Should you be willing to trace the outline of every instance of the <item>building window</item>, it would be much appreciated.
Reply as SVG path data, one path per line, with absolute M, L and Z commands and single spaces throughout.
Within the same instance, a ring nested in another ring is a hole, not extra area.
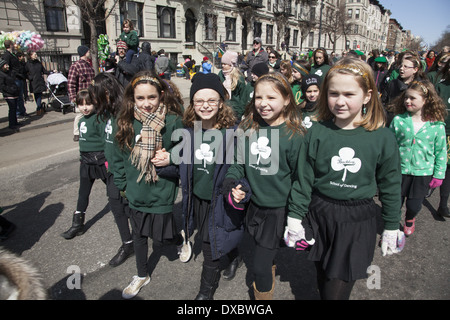
M 348 9 L 347 14 L 347 16 L 350 20 L 352 17 L 352 9 Z
M 217 16 L 215 15 L 209 14 L 205 14 L 205 32 L 206 30 L 205 39 L 208 40 L 217 40 Z
M 137 32 L 138 36 L 144 36 L 143 23 L 143 3 L 139 3 L 130 1 L 125 1 L 120 3 L 120 14 L 121 26 L 123 21 L 127 19 L 133 23 L 134 30 Z
M 273 25 L 266 25 L 266 44 L 273 44 Z
M 258 22 L 254 22 L 253 32 L 254 34 L 254 38 L 257 37 L 261 37 L 262 33 L 262 23 Z
M 157 14 L 159 30 L 158 34 L 160 38 L 175 38 L 175 8 L 157 6 Z
M 309 34 L 309 38 L 308 45 L 311 49 L 312 48 L 314 47 L 314 32 L 310 32 Z
M 227 17 L 225 18 L 226 30 L 226 41 L 236 42 L 236 19 L 234 18 Z
M 272 5 L 271 4 L 271 0 L 267 0 L 267 11 L 271 11 Z
M 186 20 L 185 25 L 185 41 L 188 43 L 194 43 L 195 41 L 195 29 L 196 21 L 197 21 L 194 14 L 189 8 L 186 12 L 185 17 Z
M 65 5 L 64 1 L 58 0 L 44 0 L 44 7 L 46 23 L 47 31 L 66 31 L 66 18 Z
M 294 47 L 298 46 L 298 42 L 299 30 L 294 30 L 293 35 L 293 45 Z
M 355 9 L 355 19 L 359 19 L 360 15 L 360 9 Z

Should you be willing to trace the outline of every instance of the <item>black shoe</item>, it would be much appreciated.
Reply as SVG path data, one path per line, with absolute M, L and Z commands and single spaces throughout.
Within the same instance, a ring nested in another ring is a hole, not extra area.
M 7 239 L 16 228 L 15 224 L 14 224 L 10 222 L 9 223 L 8 225 L 9 226 L 0 228 L 0 241 L 3 241 Z
M 75 142 L 79 141 L 79 135 L 74 135 L 73 140 Z
M 117 267 L 118 266 L 127 260 L 127 258 L 134 254 L 134 247 L 133 242 L 126 244 L 124 243 L 119 249 L 117 254 L 110 260 L 109 265 L 113 267 Z
M 237 269 L 242 266 L 243 262 L 242 256 L 238 255 L 223 272 L 222 276 L 224 280 L 228 280 L 229 281 L 233 279 L 235 277 Z
M 68 240 L 74 238 L 75 236 L 79 236 L 83 235 L 85 231 L 84 228 L 84 223 L 85 213 L 74 213 L 73 216 L 72 226 L 65 232 L 61 234 L 61 236 Z
M 441 217 L 445 217 L 450 218 L 450 212 L 448 207 L 442 208 L 443 207 L 439 207 L 437 211 L 437 212 Z
M 196 300 L 213 300 L 214 293 L 218 287 L 220 276 L 220 270 L 218 267 L 214 267 L 203 265 L 201 277 L 201 284 L 199 292 L 195 299 Z

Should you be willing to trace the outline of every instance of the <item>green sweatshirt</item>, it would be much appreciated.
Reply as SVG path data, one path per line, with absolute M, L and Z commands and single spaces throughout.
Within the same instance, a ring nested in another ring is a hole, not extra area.
M 158 214 L 164 214 L 172 211 L 174 202 L 176 198 L 178 190 L 178 179 L 168 179 L 160 177 L 156 183 L 145 183 L 144 178 L 137 182 L 140 172 L 135 166 L 131 164 L 130 158 L 131 150 L 121 150 L 116 141 L 114 144 L 113 164 L 114 170 L 114 182 L 120 191 L 126 191 L 126 195 L 129 202 L 129 206 L 134 209 L 142 212 Z M 180 141 L 171 142 L 171 136 L 174 130 L 183 127 L 182 119 L 176 115 L 168 114 L 165 120 L 165 126 L 161 131 L 163 141 L 162 145 L 168 152 Z M 133 126 L 136 137 L 142 131 L 142 123 L 134 119 Z
M 264 207 L 277 208 L 286 206 L 288 197 L 295 174 L 299 149 L 303 136 L 299 134 L 294 134 L 290 139 L 291 133 L 287 128 L 286 123 L 281 125 L 272 127 L 265 124 L 260 127 L 259 131 L 252 134 L 244 139 L 239 138 L 237 144 L 237 151 L 235 155 L 236 162 L 228 169 L 226 177 L 238 180 L 244 177 L 248 180 L 252 190 L 252 195 L 251 199 L 257 206 Z
M 329 198 L 340 200 L 359 200 L 372 198 L 379 187 L 379 198 L 382 204 L 382 212 L 385 223 L 385 229 L 392 230 L 398 229 L 401 216 L 401 180 L 400 161 L 398 147 L 394 136 L 386 127 L 370 132 L 361 127 L 351 130 L 343 130 L 335 126 L 332 121 L 317 123 L 308 130 L 301 148 L 298 160 L 298 175 L 293 185 L 289 201 L 289 216 L 300 219 L 306 216 L 313 192 L 317 191 Z
M 82 117 L 79 121 L 78 126 L 80 134 L 79 137 L 79 146 L 80 152 L 104 151 L 104 122 L 99 122 L 95 113 Z
M 444 122 L 427 122 L 415 133 L 411 116 L 406 111 L 406 113 L 395 116 L 390 126 L 391 129 L 394 133 L 398 143 L 401 157 L 401 166 L 402 174 L 418 176 L 432 176 L 438 179 L 444 179 L 447 163 L 447 154 L 445 128 Z
M 130 30 L 128 33 L 122 32 L 119 38 L 124 41 L 125 41 L 128 47 L 128 49 L 134 50 L 137 54 L 138 50 L 139 42 L 139 38 L 136 31 L 134 30 Z

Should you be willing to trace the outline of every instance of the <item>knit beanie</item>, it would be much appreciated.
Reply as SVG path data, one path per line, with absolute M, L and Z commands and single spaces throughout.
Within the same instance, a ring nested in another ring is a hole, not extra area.
M 318 76 L 314 74 L 313 74 L 303 77 L 301 86 L 301 90 L 304 95 L 305 93 L 310 86 L 315 85 L 320 89 L 321 82 L 321 78 Z
M 261 77 L 261 76 L 269 73 L 269 68 L 267 64 L 265 63 L 258 63 L 253 66 L 251 70 L 251 73 L 257 75 L 255 76 Z
M 230 51 L 226 51 L 223 55 L 221 59 L 221 63 L 230 65 L 235 66 L 236 66 L 238 58 L 238 54 L 236 52 Z
M 218 75 L 213 73 L 206 74 L 200 73 L 196 73 L 192 79 L 192 83 L 190 91 L 190 100 L 192 100 L 196 92 L 202 89 L 212 89 L 219 93 L 222 99 L 225 100 L 225 89 Z
M 78 55 L 81 57 L 85 56 L 86 54 L 89 50 L 88 46 L 82 45 L 77 48 Z
M 127 50 L 128 48 L 128 47 L 125 41 L 124 41 L 121 40 L 117 42 L 117 49 L 123 49 Z

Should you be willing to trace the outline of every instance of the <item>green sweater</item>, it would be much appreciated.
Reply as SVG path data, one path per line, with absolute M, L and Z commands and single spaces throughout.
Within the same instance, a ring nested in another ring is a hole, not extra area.
M 134 50 L 137 54 L 138 50 L 139 42 L 139 38 L 136 31 L 134 30 L 132 30 L 127 33 L 123 32 L 122 32 L 120 36 L 120 40 L 122 40 L 127 43 L 128 49 Z
M 299 149 L 303 136 L 299 134 L 295 134 L 290 138 L 291 134 L 284 123 L 278 126 L 271 127 L 266 124 L 262 125 L 259 130 L 251 135 L 244 138 L 239 138 L 237 144 L 237 151 L 235 155 L 235 164 L 231 165 L 227 173 L 226 177 L 238 180 L 244 177 L 248 180 L 252 190 L 252 195 L 251 199 L 257 206 L 264 207 L 277 208 L 286 206 L 293 179 L 294 179 Z
M 315 65 L 313 65 L 311 66 L 311 70 L 309 74 L 314 74 L 322 78 L 322 82 L 328 72 L 331 68 L 331 66 L 327 64 L 323 64 L 319 66 Z
M 426 122 L 415 134 L 411 116 L 406 111 L 406 113 L 395 116 L 390 126 L 391 129 L 394 133 L 398 143 L 401 157 L 401 166 L 402 174 L 418 176 L 432 176 L 438 179 L 444 179 L 447 163 L 447 152 L 446 145 L 445 124 L 442 122 Z
M 401 180 L 400 161 L 398 147 L 394 136 L 386 127 L 370 132 L 361 127 L 351 130 L 344 130 L 339 128 L 330 121 L 315 124 L 308 131 L 301 147 L 298 162 L 298 175 L 293 185 L 289 201 L 289 216 L 302 220 L 306 216 L 313 192 L 317 191 L 329 198 L 340 200 L 359 200 L 372 198 L 379 187 L 379 198 L 382 204 L 382 212 L 385 223 L 385 229 L 392 230 L 398 229 L 401 216 Z
M 89 115 L 83 117 L 79 121 L 78 126 L 80 134 L 79 137 L 79 146 L 80 152 L 85 152 L 104 151 L 104 123 L 98 120 L 96 115 L 97 114 L 93 113 Z
M 172 212 L 174 202 L 176 198 L 178 190 L 178 179 L 168 179 L 160 177 L 156 183 L 145 183 L 144 178 L 137 182 L 138 177 L 140 173 L 135 166 L 131 164 L 130 158 L 131 150 L 121 150 L 115 141 L 114 146 L 113 164 L 114 170 L 114 182 L 120 191 L 125 191 L 130 207 L 136 210 L 147 213 L 162 214 Z M 171 136 L 175 129 L 183 128 L 182 119 L 176 115 L 168 114 L 165 120 L 165 126 L 161 131 L 163 141 L 162 146 L 169 152 L 179 141 L 171 142 Z M 133 125 L 134 131 L 136 136 L 141 132 L 142 126 L 141 122 L 134 120 Z M 133 138 L 133 147 L 135 140 Z

